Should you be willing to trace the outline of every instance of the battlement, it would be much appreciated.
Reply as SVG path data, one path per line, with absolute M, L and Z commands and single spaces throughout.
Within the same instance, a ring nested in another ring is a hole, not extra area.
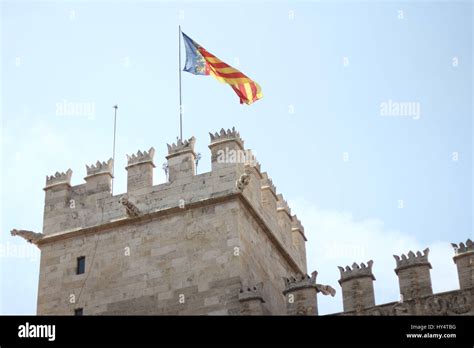
M 267 173 L 265 172 L 261 174 L 263 178 L 262 180 L 262 184 L 261 189 L 264 190 L 269 190 L 277 199 L 277 191 L 275 186 L 270 178 L 269 178 Z
M 461 242 L 458 247 L 458 244 L 452 243 L 451 244 L 454 249 L 455 253 L 455 255 L 461 255 L 465 253 L 472 252 L 474 252 L 474 243 L 471 239 L 467 239 L 466 243 Z
M 150 163 L 155 167 L 153 163 L 153 158 L 155 153 L 155 149 L 152 147 L 147 151 L 143 151 L 143 152 L 139 150 L 135 155 L 135 153 L 130 156 L 131 155 L 126 154 L 127 160 L 127 168 L 138 165 L 146 163 Z
M 227 131 L 222 128 L 220 131 L 221 132 L 209 133 L 211 141 L 211 146 L 231 141 L 234 141 L 239 144 L 242 149 L 244 149 L 244 142 L 240 136 L 239 132 L 236 131 L 234 126 L 232 129 L 227 129 Z
M 90 165 L 92 166 L 86 165 L 86 169 L 87 173 L 86 179 L 97 175 L 107 174 L 111 176 L 113 176 L 113 160 L 111 157 L 107 162 L 103 161 L 104 162 L 97 161 L 95 165 L 94 164 Z
M 195 137 L 167 145 L 167 179 L 165 183 L 153 184 L 155 148 L 127 155 L 127 192 L 114 195 L 110 190 L 113 176 L 113 159 L 86 165 L 85 183 L 71 186 L 72 170 L 46 177 L 43 231 L 14 230 L 10 233 L 37 245 L 42 251 L 38 307 L 38 314 L 63 314 L 73 312 L 73 308 L 63 300 L 64 293 L 81 293 L 83 283 L 77 280 L 84 276 L 74 271 L 76 257 L 87 256 L 86 271 L 94 264 L 95 272 L 78 306 L 86 306 L 90 313 L 121 314 L 292 314 L 317 315 L 317 293 L 334 296 L 335 290 L 329 285 L 316 284 L 317 272 L 307 275 L 304 227 L 266 173 L 262 168 L 234 128 L 211 134 L 211 172 L 196 174 Z M 469 313 L 474 287 L 474 245 L 469 238 L 465 243 L 453 244 L 461 291 L 443 295 L 439 301 L 433 296 L 430 276 L 429 249 L 395 256 L 395 272 L 399 279 L 401 299 L 398 303 L 375 306 L 372 261 L 339 268 L 344 308 L 345 313 L 427 313 L 448 303 L 449 313 Z M 244 161 L 234 156 L 221 156 L 228 151 L 244 151 Z M 133 258 L 118 257 L 124 247 L 133 254 Z M 95 274 L 110 274 L 120 268 L 120 272 L 113 273 L 110 277 L 96 277 Z M 186 304 L 180 303 L 177 296 L 186 296 Z
M 312 288 L 312 287 L 316 288 L 316 280 L 318 273 L 317 271 L 313 271 L 311 277 L 310 276 L 306 274 L 302 274 L 298 275 L 295 277 L 293 276 L 288 278 L 284 278 L 285 284 L 285 289 L 283 293 L 285 294 L 289 292 L 292 292 L 299 289 L 306 288 Z
M 374 298 L 373 282 L 375 278 L 372 272 L 373 261 L 371 260 L 366 264 L 368 265 L 353 263 L 352 267 L 347 266 L 344 268 L 339 266 L 340 276 L 339 284 L 342 286 L 344 311 L 346 312 L 361 314 L 368 313 L 387 313 L 385 308 L 388 304 L 376 306 Z M 422 252 L 418 251 L 415 253 L 411 251 L 400 256 L 394 255 L 396 266 L 394 270 L 398 277 L 400 290 L 400 301 L 394 304 L 410 303 L 415 299 L 429 299 L 433 294 L 430 273 L 431 265 L 428 259 L 429 253 L 429 248 L 425 248 Z M 453 258 L 457 266 L 461 292 L 464 290 L 474 291 L 474 262 L 473 243 L 468 239 L 466 243 L 452 244 L 455 250 L 455 255 Z M 412 305 L 399 305 L 407 308 L 415 314 L 420 314 L 418 306 Z M 394 309 L 389 311 L 390 315 L 396 315 L 398 312 Z
M 86 184 L 71 186 L 70 182 L 72 174 L 71 170 L 48 177 L 46 190 L 57 185 L 57 190 L 46 195 L 43 231 L 47 241 L 49 235 L 58 235 L 80 230 L 105 228 L 116 221 L 127 224 L 127 219 L 143 219 L 153 214 L 164 214 L 168 211 L 182 212 L 193 207 L 231 199 L 238 199 L 245 203 L 245 207 L 252 210 L 251 215 L 258 218 L 280 250 L 298 271 L 305 272 L 306 268 L 304 228 L 299 220 L 293 221 L 290 208 L 282 195 L 276 193 L 276 189 L 268 175 L 260 173 L 261 167 L 250 150 L 243 148 L 244 142 L 234 127 L 226 131 L 222 128 L 219 133 L 211 133 L 211 142 L 209 146 L 211 151 L 212 169 L 208 173 L 196 174 L 195 136 L 183 141 L 179 139 L 174 143 L 167 145 L 166 163 L 167 183 L 153 184 L 153 178 L 155 149 L 151 147 L 147 152 L 142 150 L 127 156 L 127 192 L 116 195 L 111 194 L 111 180 L 113 176 L 113 160 L 99 161 L 91 165 L 86 165 Z M 222 152 L 233 151 L 241 151 L 246 155 L 241 162 L 238 157 L 222 157 Z M 298 232 L 299 237 L 293 236 Z
M 168 158 L 172 156 L 186 152 L 194 152 L 195 141 L 196 141 L 195 137 L 194 136 L 187 140 L 181 141 L 181 139 L 177 139 L 176 143 L 168 144 L 167 143 L 168 151 Z
M 434 315 L 439 316 L 470 315 L 474 315 L 474 306 L 471 299 L 474 298 L 474 287 L 466 290 L 456 290 L 429 295 L 417 298 L 405 299 L 399 301 L 391 302 L 365 308 L 354 309 L 351 311 L 344 311 L 344 313 L 338 313 L 332 315 L 354 315 L 377 316 L 386 316 L 415 315 L 420 316 Z
M 395 272 L 398 273 L 402 269 L 417 266 L 429 266 L 431 269 L 431 265 L 428 261 L 429 248 L 423 249 L 423 254 L 419 251 L 416 252 L 416 254 L 412 251 L 408 251 L 407 255 L 403 254 L 401 256 L 394 255 L 396 262 L 397 266 Z
M 260 283 L 252 287 L 242 287 L 239 291 L 239 301 L 259 300 L 264 303 L 265 302 L 263 299 L 261 291 L 262 283 Z
M 355 278 L 368 277 L 375 281 L 375 278 L 372 272 L 373 261 L 369 260 L 366 265 L 363 261 L 360 265 L 354 262 L 351 267 L 347 265 L 345 269 L 339 265 L 338 267 L 340 273 L 341 279 L 340 277 L 339 283 Z
M 340 278 L 338 282 L 342 286 L 343 304 L 344 311 L 361 310 L 361 309 L 373 306 L 375 302 L 373 282 L 375 278 L 372 272 L 373 260 L 368 260 L 367 265 L 364 263 L 358 264 L 354 262 L 351 267 L 347 265 L 345 269 L 339 265 L 338 267 L 340 274 Z
M 255 168 L 260 174 L 261 176 L 261 165 L 252 154 L 250 158 L 251 159 L 248 159 L 246 164 Z
M 304 228 L 301 222 L 298 218 L 297 215 L 293 215 L 292 218 L 292 231 L 298 231 L 303 237 L 306 241 L 306 238 L 304 234 Z
M 277 211 L 281 211 L 285 212 L 291 219 L 291 210 L 286 200 L 284 199 L 282 194 L 278 194 L 277 197 L 278 198 L 277 203 Z
M 459 284 L 461 289 L 468 289 L 474 286 L 474 244 L 471 239 L 467 239 L 466 243 L 461 242 L 458 247 L 458 245 L 454 243 L 451 243 L 454 249 L 455 254 L 453 260 L 457 267 L 458 271 Z
M 46 176 L 46 183 L 45 190 L 53 187 L 61 185 L 65 185 L 70 186 L 71 178 L 73 173 L 71 169 L 69 169 L 65 172 L 57 172 L 53 175 L 49 176 Z
M 321 293 L 324 295 L 328 295 L 335 296 L 335 291 L 331 286 L 327 285 L 317 284 L 316 280 L 318 273 L 317 271 L 313 271 L 310 276 L 306 274 L 299 274 L 288 278 L 284 278 L 285 286 L 283 293 L 287 298 L 287 313 L 290 315 L 316 315 L 318 314 L 316 293 Z
M 414 251 L 409 251 L 407 255 L 403 254 L 400 256 L 394 255 L 396 262 L 395 272 L 398 276 L 401 296 L 405 299 L 429 295 L 433 294 L 430 273 L 431 265 L 428 260 L 429 248 L 423 249 L 423 254 L 418 250 L 415 255 Z
M 263 304 L 267 302 L 263 299 L 262 288 L 263 283 L 260 283 L 255 286 L 251 287 L 242 287 L 239 292 L 238 296 L 238 300 L 240 304 L 240 315 L 260 315 L 267 314 Z

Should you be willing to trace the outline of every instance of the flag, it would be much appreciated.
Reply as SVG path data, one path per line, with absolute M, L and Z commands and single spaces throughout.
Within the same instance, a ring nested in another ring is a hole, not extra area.
M 230 85 L 240 99 L 240 103 L 251 104 L 263 97 L 260 86 L 241 72 L 222 61 L 209 52 L 185 34 L 182 33 L 186 50 L 186 62 L 183 70 L 196 75 L 211 75 L 219 81 Z

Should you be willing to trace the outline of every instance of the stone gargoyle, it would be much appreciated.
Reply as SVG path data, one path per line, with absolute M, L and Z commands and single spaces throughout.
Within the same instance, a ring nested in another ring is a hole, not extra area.
M 127 196 L 124 196 L 120 198 L 119 203 L 121 204 L 125 207 L 127 216 L 130 217 L 138 217 L 140 214 L 138 207 L 129 200 Z
M 244 172 L 239 178 L 236 183 L 236 187 L 241 191 L 250 183 L 250 176 L 249 172 L 245 171 Z
M 23 238 L 30 243 L 34 244 L 36 245 L 43 237 L 44 239 L 44 234 L 26 230 L 22 230 L 12 229 L 10 232 L 12 236 L 19 236 Z

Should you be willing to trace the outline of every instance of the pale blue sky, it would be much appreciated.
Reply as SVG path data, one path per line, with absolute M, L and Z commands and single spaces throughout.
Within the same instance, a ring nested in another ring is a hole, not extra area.
M 250 106 L 240 105 L 234 91 L 211 78 L 183 73 L 184 137 L 196 136 L 197 150 L 203 155 L 198 172 L 210 171 L 208 132 L 235 126 L 283 195 L 290 201 L 305 201 L 323 210 L 351 213 L 355 220 L 377 218 L 388 228 L 416 238 L 421 245 L 439 242 L 459 242 L 473 236 L 472 88 L 473 2 L 307 2 L 182 2 L 29 2 L 3 1 L 1 9 L 1 111 L 2 115 L 1 188 L 1 244 L 4 248 L 25 247 L 25 241 L 9 236 L 11 227 L 41 231 L 45 175 L 73 168 L 73 184 L 82 184 L 86 165 L 112 156 L 113 104 L 119 103 L 115 193 L 126 191 L 125 155 L 155 146 L 155 183 L 164 182 L 163 164 L 167 143 L 174 141 L 178 133 L 178 27 L 216 56 L 239 69 L 261 85 L 265 98 Z M 26 258 L 11 250 L 0 257 L 0 314 L 35 314 L 39 258 Z M 380 103 L 390 101 L 420 103 L 421 119 L 380 115 Z M 56 104 L 64 101 L 95 104 L 94 117 L 56 115 Z M 321 273 L 337 272 L 337 259 L 332 269 L 319 269 L 317 255 L 308 262 Z M 309 239 L 317 238 L 318 230 L 306 230 Z M 453 162 L 452 153 L 457 151 L 459 159 Z M 403 200 L 403 209 L 398 208 L 399 200 Z M 343 161 L 345 151 L 350 161 Z

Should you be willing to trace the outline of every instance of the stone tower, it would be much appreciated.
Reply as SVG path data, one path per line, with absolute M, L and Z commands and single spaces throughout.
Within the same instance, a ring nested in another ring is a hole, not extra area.
M 431 265 L 428 260 L 429 248 L 427 248 L 423 251 L 423 255 L 419 250 L 416 254 L 411 251 L 406 255 L 402 253 L 401 257 L 394 255 L 396 262 L 395 272 L 398 276 L 399 280 L 400 293 L 402 300 L 417 298 L 433 294 L 430 273 Z
M 167 183 L 153 184 L 155 148 L 127 156 L 127 193 L 111 194 L 113 171 L 113 159 L 86 166 L 85 183 L 71 186 L 72 170 L 46 177 L 43 231 L 39 232 L 13 229 L 10 234 L 20 236 L 39 247 L 41 252 L 37 313 L 41 315 L 177 315 L 229 314 L 234 315 L 318 315 L 317 294 L 336 295 L 332 287 L 316 283 L 317 271 L 307 274 L 304 228 L 266 172 L 262 172 L 259 164 L 236 131 L 223 129 L 218 133 L 210 134 L 211 171 L 196 175 L 195 137 L 169 145 L 166 160 Z M 339 268 L 344 312 L 337 315 L 474 315 L 474 244 L 470 238 L 465 243 L 453 244 L 460 289 L 433 294 L 430 274 L 429 249 L 394 256 L 401 295 L 397 302 L 375 304 L 373 261 Z
M 339 266 L 340 274 L 341 277 L 338 283 L 342 286 L 343 306 L 344 312 L 354 311 L 358 311 L 375 305 L 374 290 L 373 282 L 375 278 L 372 272 L 373 261 L 371 259 L 367 264 L 361 263 L 359 267 L 358 263 L 353 263 L 352 268 L 347 265 L 345 269 Z
M 11 234 L 17 234 L 36 244 L 41 250 L 37 314 L 193 314 L 288 314 L 287 291 L 304 291 L 304 314 L 317 314 L 316 292 L 328 293 L 331 289 L 307 280 L 304 228 L 266 174 L 262 172 L 236 130 L 223 130 L 211 135 L 212 171 L 196 175 L 195 137 L 168 146 L 167 165 L 167 183 L 153 184 L 154 149 L 127 156 L 127 193 L 116 195 L 111 194 L 112 160 L 88 166 L 84 184 L 71 186 L 72 170 L 47 177 L 45 191 L 44 223 L 42 233 L 14 229 Z M 285 279 L 303 276 L 303 284 L 290 290 Z
M 458 270 L 458 275 L 460 287 L 461 290 L 468 289 L 474 287 L 474 244 L 471 239 L 468 239 L 466 243 L 461 242 L 459 246 L 453 242 L 452 245 L 455 251 L 455 255 L 453 258 Z
M 398 301 L 375 305 L 373 281 L 375 278 L 372 273 L 372 261 L 368 261 L 368 266 L 355 264 L 351 267 L 339 268 L 341 275 L 340 283 L 342 290 L 344 312 L 335 315 L 382 315 L 387 316 L 410 315 L 474 315 L 474 252 L 472 240 L 468 239 L 466 243 L 452 244 L 455 250 L 454 262 L 457 266 L 460 285 L 460 289 L 439 293 L 433 293 L 430 273 L 431 265 L 428 259 L 429 249 L 427 248 L 422 252 L 418 251 L 415 253 L 411 251 L 400 256 L 394 255 L 396 263 L 395 272 L 398 276 L 400 292 L 400 297 Z

